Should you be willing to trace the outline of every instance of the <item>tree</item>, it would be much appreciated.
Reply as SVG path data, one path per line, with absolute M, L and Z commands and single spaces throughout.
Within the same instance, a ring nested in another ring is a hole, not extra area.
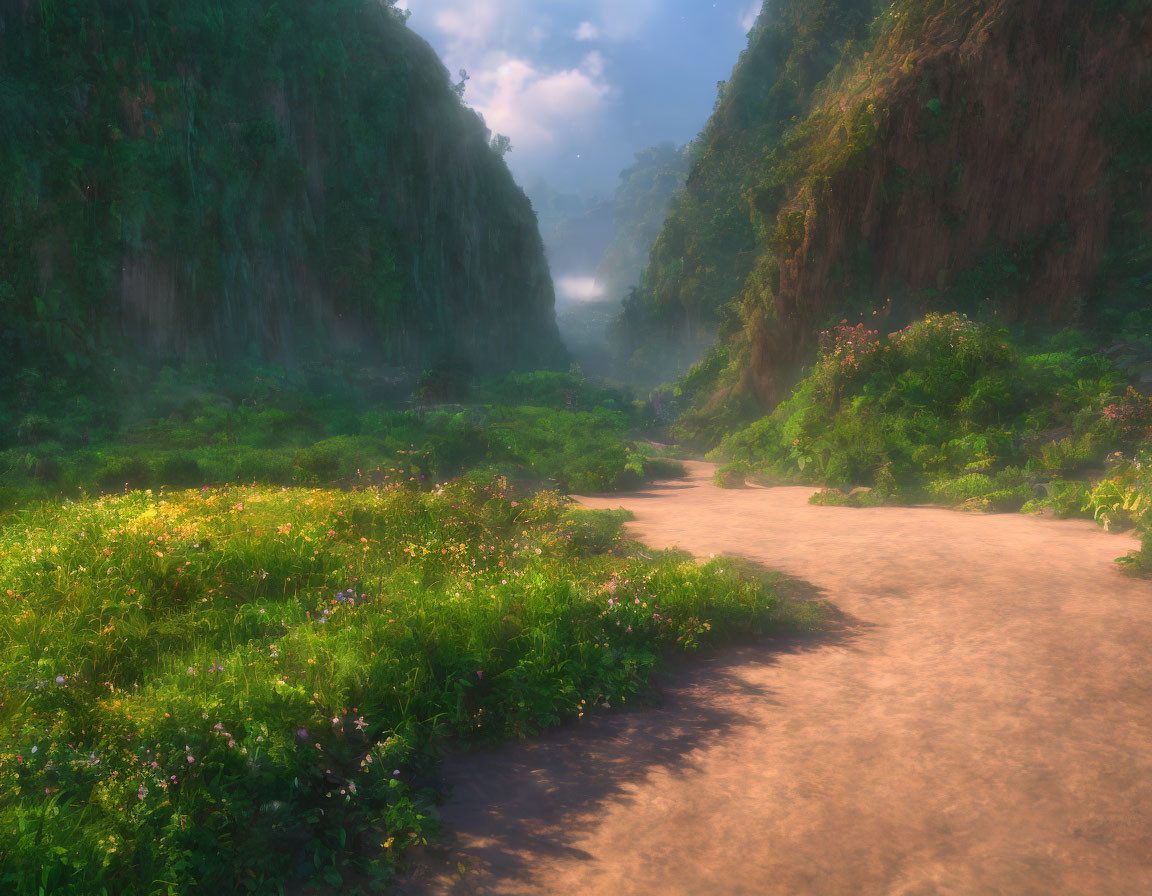
M 512 150 L 511 140 L 508 136 L 501 134 L 497 134 L 491 138 L 490 145 L 492 150 L 502 157 Z
M 466 83 L 471 79 L 466 69 L 461 68 L 458 73 L 460 81 L 453 85 L 452 88 L 456 95 L 462 99 L 464 95 L 466 87 Z

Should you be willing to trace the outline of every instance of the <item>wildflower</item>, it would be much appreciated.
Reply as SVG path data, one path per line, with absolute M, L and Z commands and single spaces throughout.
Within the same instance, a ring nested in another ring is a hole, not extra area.
M 300 740 L 307 740 L 309 737 L 309 733 L 307 729 L 303 727 L 297 728 L 296 735 Z
M 395 778 L 399 777 L 401 773 L 400 769 L 395 769 L 393 773 L 393 777 Z
M 365 717 L 361 716 L 355 720 L 353 724 L 359 730 L 363 730 L 366 726 Z
M 65 677 L 61 675 L 58 675 L 55 680 L 58 685 L 62 685 L 65 681 Z
M 147 795 L 148 791 L 145 785 L 141 784 L 137 792 L 138 799 L 143 800 Z
M 195 762 L 195 758 L 191 755 L 189 755 L 186 757 L 188 764 L 192 764 Z

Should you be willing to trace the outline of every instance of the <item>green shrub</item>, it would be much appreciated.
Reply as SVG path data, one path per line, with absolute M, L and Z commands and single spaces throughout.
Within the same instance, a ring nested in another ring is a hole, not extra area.
M 916 501 L 925 497 L 945 504 L 1005 508 L 1030 500 L 1020 479 L 1004 482 L 1003 471 L 1023 468 L 1056 476 L 1081 470 L 1100 459 L 1107 448 L 1146 434 L 1145 419 L 1152 419 L 1152 404 L 1132 394 L 1117 399 L 1118 376 L 1106 359 L 1069 350 L 1020 356 L 1006 330 L 953 315 L 932 315 L 886 337 L 862 327 L 837 327 L 824 334 L 819 360 L 791 396 L 771 414 L 728 436 L 711 457 L 746 464 L 751 473 L 848 490 L 861 485 L 875 488 L 886 501 Z
M 746 487 L 747 466 L 739 462 L 733 462 L 722 466 L 717 469 L 714 479 L 716 485 L 723 489 L 738 489 Z
M 185 488 L 203 484 L 203 472 L 197 459 L 189 454 L 176 453 L 169 455 L 161 460 L 157 472 L 162 484 L 169 487 Z
M 59 434 L 58 426 L 45 416 L 33 414 L 23 418 L 17 426 L 16 434 L 18 441 L 22 444 L 29 445 L 57 438 Z
M 1088 502 L 1089 486 L 1085 482 L 1054 479 L 1047 483 L 1039 483 L 1035 489 L 1041 493 L 1026 504 L 1022 509 L 1025 512 L 1049 510 L 1062 518 L 1090 516 L 1086 509 Z
M 857 489 L 850 493 L 845 493 L 837 489 L 824 489 L 814 494 L 809 498 L 809 503 L 815 506 L 828 506 L 862 508 L 883 506 L 886 502 L 883 494 L 873 489 Z
M 140 488 L 148 484 L 150 477 L 149 465 L 139 456 L 113 456 L 105 459 L 92 477 L 101 490 L 112 493 Z
M 644 457 L 642 463 L 643 475 L 644 479 L 658 480 L 681 479 L 687 477 L 687 471 L 683 464 L 671 458 L 659 457 Z

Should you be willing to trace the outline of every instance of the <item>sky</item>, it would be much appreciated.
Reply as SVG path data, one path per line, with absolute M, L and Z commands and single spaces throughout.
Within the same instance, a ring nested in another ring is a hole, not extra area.
M 703 127 L 715 101 L 717 81 L 728 79 L 761 5 L 758 0 L 401 0 L 396 5 L 410 11 L 409 27 L 432 44 L 455 77 L 460 68 L 469 73 L 464 100 L 483 115 L 491 131 L 511 137 L 512 150 L 506 159 L 518 181 L 527 187 L 541 178 L 559 190 L 603 194 L 613 192 L 619 172 L 629 165 L 638 150 L 670 140 L 680 146 L 695 137 Z

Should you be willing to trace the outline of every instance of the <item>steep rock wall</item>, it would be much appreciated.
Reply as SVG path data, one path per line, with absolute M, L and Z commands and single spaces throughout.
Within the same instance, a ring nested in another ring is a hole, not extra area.
M 421 365 L 452 358 L 484 369 L 555 364 L 564 356 L 554 322 L 552 286 L 534 214 L 500 157 L 490 149 L 484 124 L 458 97 L 441 62 L 389 4 L 371 0 L 287 1 L 273 5 L 253 0 L 106 0 L 27 3 L 0 4 L 0 281 L 5 326 L 0 334 L 0 375 L 30 365 L 82 366 L 95 356 L 134 354 L 182 360 L 321 360 L 334 354 L 355 355 L 367 362 Z
M 652 255 L 643 286 L 621 323 L 627 356 L 662 340 L 690 360 L 703 350 L 708 326 L 720 332 L 719 349 L 692 386 L 768 407 L 785 393 L 814 354 L 818 331 L 845 318 L 894 327 L 930 310 L 954 310 L 1050 325 L 1112 326 L 1123 311 L 1152 308 L 1152 296 L 1139 277 L 1151 270 L 1152 104 L 1152 3 L 1144 0 L 769 0 L 701 141 L 685 197 L 673 210 Z

